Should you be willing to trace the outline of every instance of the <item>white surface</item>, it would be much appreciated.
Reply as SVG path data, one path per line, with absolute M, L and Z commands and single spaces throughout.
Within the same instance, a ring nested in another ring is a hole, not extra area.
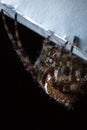
M 62 42 L 66 41 L 64 39 L 64 37 L 71 43 L 72 43 L 74 35 L 75 35 L 80 38 L 80 43 L 79 48 L 75 47 L 74 49 L 74 53 L 77 55 L 78 55 L 84 59 L 87 60 L 87 21 L 87 0 L 48 0 L 0 0 L 0 2 L 6 5 L 6 8 L 4 5 L 3 8 L 12 16 L 10 17 L 14 17 L 14 13 L 17 12 L 19 15 L 19 19 L 18 17 L 19 22 L 20 22 L 29 28 L 33 30 L 41 35 L 45 37 L 50 34 L 52 33 L 48 30 L 51 30 L 53 33 L 52 37 L 51 35 L 51 40 L 55 42 L 56 43 L 62 39 L 63 39 L 64 41 L 60 41 Z M 67 49 L 70 49 L 70 45 L 69 46 L 68 44 Z

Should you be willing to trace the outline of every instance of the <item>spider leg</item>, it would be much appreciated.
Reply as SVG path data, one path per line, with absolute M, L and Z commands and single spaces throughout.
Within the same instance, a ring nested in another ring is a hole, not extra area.
M 68 40 L 67 43 L 66 41 L 62 47 L 61 45 L 60 52 L 60 60 L 62 56 L 63 56 L 64 52 L 64 50 L 67 44 L 68 44 Z
M 17 14 L 15 14 L 15 22 L 14 20 L 15 28 L 15 32 L 16 40 L 18 48 L 16 51 L 22 62 L 25 67 L 26 70 L 31 73 L 32 77 L 35 79 L 37 79 L 37 74 L 35 73 L 33 65 L 30 60 L 29 57 L 23 48 L 19 35 L 18 30 L 17 16 Z
M 63 46 L 65 48 L 68 43 L 68 41 L 66 41 Z
M 17 18 L 17 14 L 15 14 L 15 18 L 14 22 L 15 28 L 15 35 L 16 39 L 15 41 L 14 37 L 11 32 L 10 32 L 6 22 L 6 20 L 3 10 L 1 10 L 3 23 L 4 25 L 4 27 L 8 35 L 9 39 L 10 39 L 15 50 L 20 59 L 23 64 L 25 68 L 25 70 L 26 70 L 31 73 L 32 76 L 35 80 L 36 78 L 37 77 L 32 64 L 27 54 L 23 48 L 22 45 L 21 41 L 19 37 L 18 29 Z
M 80 84 L 74 81 L 75 82 L 70 84 L 72 85 L 64 87 L 63 90 L 63 91 L 67 93 L 68 92 L 73 92 L 74 94 L 77 93 L 81 93 Z M 72 66 L 73 56 L 72 55 L 74 47 L 78 42 L 78 37 L 74 36 L 73 42 L 71 46 L 70 54 L 71 60 L 70 58 L 71 65 L 70 69 L 71 67 L 70 72 L 69 76 L 71 77 L 73 75 L 72 72 Z
M 36 79 L 36 74 L 34 70 L 33 66 L 29 58 L 29 57 L 23 48 L 21 41 L 19 37 L 18 28 L 17 18 L 17 14 L 15 14 L 15 22 L 14 20 L 15 28 L 15 32 L 16 40 L 18 48 L 16 51 L 22 62 L 25 67 L 26 70 L 30 72 L 34 79 Z
M 9 30 L 7 25 L 6 20 L 3 9 L 1 11 L 3 23 L 5 30 L 6 31 L 8 36 L 12 43 L 14 48 L 16 48 L 15 44 L 15 40 L 13 36 Z
M 43 40 L 43 44 L 48 44 L 50 42 L 49 38 L 50 40 L 50 36 L 49 36 Z
M 68 43 L 68 42 L 69 41 L 65 42 L 61 49 L 61 53 L 62 55 L 65 48 Z
M 78 37 L 74 36 L 73 42 L 71 46 L 71 52 L 70 50 L 72 56 L 74 46 L 78 43 Z

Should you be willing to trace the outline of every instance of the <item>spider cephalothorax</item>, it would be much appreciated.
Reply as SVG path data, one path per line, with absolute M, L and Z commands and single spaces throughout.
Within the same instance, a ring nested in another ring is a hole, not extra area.
M 78 99 L 79 95 L 83 95 L 87 93 L 87 62 L 85 61 L 73 54 L 73 48 L 74 46 L 77 42 L 78 39 L 75 35 L 70 51 L 65 50 L 65 46 L 67 46 L 67 42 L 62 46 L 57 45 L 51 42 L 50 42 L 49 38 L 47 38 L 43 41 L 43 45 L 42 50 L 39 57 L 37 59 L 33 66 L 30 60 L 29 61 L 29 56 L 26 54 L 24 49 L 23 49 L 21 41 L 20 42 L 17 26 L 17 13 L 15 16 L 15 22 L 14 20 L 15 26 L 15 33 L 16 41 L 13 36 L 10 32 L 6 23 L 5 17 L 2 9 L 2 17 L 5 29 L 6 30 L 10 40 L 11 40 L 16 51 L 21 60 L 24 65 L 26 70 L 30 72 L 32 76 L 40 85 L 46 92 L 49 95 L 57 101 L 62 104 L 69 106 L 73 103 Z

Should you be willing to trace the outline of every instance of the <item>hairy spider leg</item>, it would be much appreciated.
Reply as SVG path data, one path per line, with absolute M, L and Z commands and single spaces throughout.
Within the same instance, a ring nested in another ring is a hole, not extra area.
M 64 91 L 71 92 L 76 93 L 80 93 L 78 94 L 82 93 L 82 90 L 80 86 L 80 83 L 74 82 L 76 83 L 72 83 L 68 88 L 68 91 L 67 90 L 67 86 L 65 91 L 64 89 Z M 71 46 L 70 54 L 71 58 L 70 60 L 71 64 L 70 74 L 71 76 L 73 72 L 72 71 L 72 67 L 73 69 L 72 65 L 73 59 L 74 61 L 73 55 L 72 57 L 74 47 L 78 42 L 78 37 L 74 36 L 73 42 Z
M 78 37 L 74 36 L 73 42 L 71 46 L 71 52 L 70 50 L 71 54 L 72 55 L 74 47 L 78 42 Z
M 21 41 L 19 37 L 18 29 L 17 18 L 17 14 L 15 14 L 15 18 L 14 22 L 15 28 L 15 33 L 16 41 L 14 38 L 11 32 L 10 32 L 6 22 L 6 20 L 3 10 L 1 10 L 2 14 L 2 18 L 5 30 L 6 30 L 8 36 L 11 41 L 14 48 L 16 52 L 19 57 L 25 68 L 25 70 L 26 70 L 30 73 L 31 73 L 32 76 L 35 80 L 37 78 L 36 74 L 33 68 L 33 66 L 29 58 L 29 57 L 23 48 L 22 45 Z
M 62 56 L 63 56 L 65 48 L 68 43 L 68 42 L 69 41 L 65 42 L 63 46 L 60 47 L 60 60 Z
M 14 20 L 15 28 L 15 32 L 16 40 L 18 48 L 17 53 L 21 59 L 21 60 L 25 66 L 25 69 L 30 72 L 33 78 L 36 79 L 37 76 L 35 72 L 32 64 L 29 58 L 29 57 L 23 48 L 22 45 L 21 41 L 19 37 L 18 28 L 17 18 L 17 14 L 15 14 L 15 22 Z
M 9 30 L 7 25 L 6 20 L 3 9 L 1 11 L 3 24 L 6 32 L 7 32 L 7 34 L 12 43 L 14 48 L 16 47 L 14 46 L 15 44 L 15 40 L 13 36 Z

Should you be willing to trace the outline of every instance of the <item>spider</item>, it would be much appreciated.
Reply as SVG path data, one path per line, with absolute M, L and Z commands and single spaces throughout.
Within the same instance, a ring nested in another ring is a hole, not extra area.
M 15 14 L 14 24 L 15 28 L 15 39 L 14 37 L 11 33 L 7 25 L 5 16 L 3 10 L 1 10 L 2 18 L 4 26 L 9 38 L 12 42 L 12 44 L 16 52 L 23 64 L 25 68 L 32 76 L 34 80 L 38 82 L 45 92 L 51 97 L 61 104 L 68 107 L 68 108 L 72 106 L 72 104 L 76 102 L 80 95 L 84 95 L 87 94 L 87 61 L 85 61 L 79 57 L 73 54 L 73 49 L 76 44 L 78 41 L 78 37 L 75 36 L 73 40 L 73 41 L 70 52 L 69 50 L 68 52 L 65 48 L 66 47 L 68 42 L 67 42 L 62 46 L 56 45 L 58 44 L 53 43 L 48 39 L 51 37 L 46 38 L 43 42 L 42 50 L 41 51 L 40 56 L 39 56 L 34 64 L 32 64 L 29 58 L 22 45 L 22 43 L 19 37 L 18 28 L 17 18 L 17 14 Z

